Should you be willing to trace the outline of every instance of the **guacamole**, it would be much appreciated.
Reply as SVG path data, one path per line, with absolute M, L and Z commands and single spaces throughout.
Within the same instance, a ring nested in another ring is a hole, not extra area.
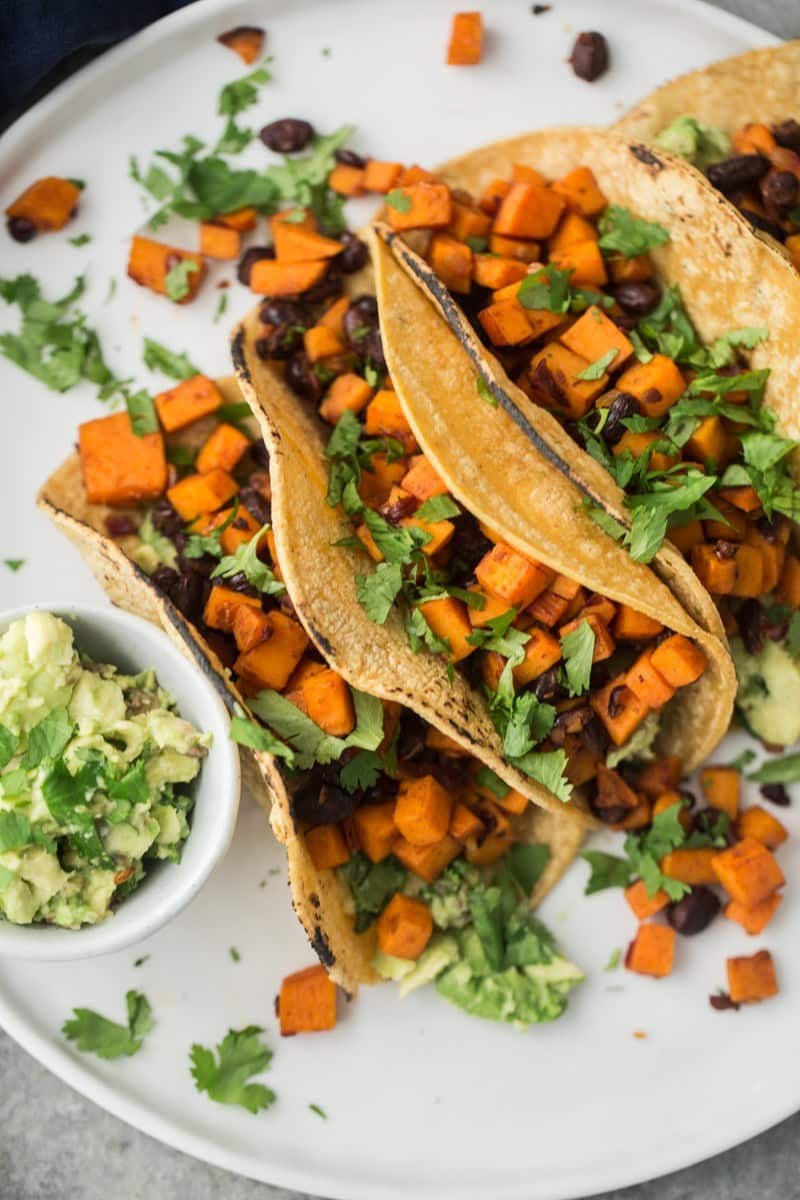
M 158 859 L 178 862 L 188 833 L 192 798 L 186 787 L 198 774 L 211 739 L 178 715 L 174 698 L 160 688 L 152 669 L 131 677 L 112 666 L 91 661 L 76 650 L 70 625 L 46 612 L 33 612 L 12 623 L 0 640 L 0 918 L 18 924 L 42 922 L 75 929 L 107 918 L 116 904 L 137 887 L 146 874 L 147 863 Z
M 785 645 L 766 639 L 758 655 L 748 654 L 740 638 L 733 637 L 730 646 L 738 681 L 736 705 L 738 711 L 751 733 L 763 741 L 772 745 L 786 746 L 795 744 L 800 738 L 800 661 L 791 655 Z

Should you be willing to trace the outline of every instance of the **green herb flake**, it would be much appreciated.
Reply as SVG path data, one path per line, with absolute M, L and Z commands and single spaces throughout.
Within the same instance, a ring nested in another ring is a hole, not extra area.
M 582 381 L 596 381 L 602 378 L 611 364 L 618 355 L 618 348 L 612 348 L 577 374 L 575 378 Z
M 614 887 L 626 888 L 631 880 L 632 873 L 630 864 L 627 859 L 601 851 L 589 850 L 583 852 L 580 857 L 589 864 L 591 871 L 584 893 L 587 896 L 606 889 Z
M 215 311 L 213 319 L 214 324 L 218 322 L 227 310 L 229 300 L 227 291 L 221 291 L 218 297 Z
M 201 374 L 200 370 L 190 361 L 185 353 L 177 353 L 160 343 L 150 338 L 144 338 L 143 347 L 143 361 L 150 371 L 158 371 L 176 380 L 183 380 Z
M 600 238 L 599 245 L 602 250 L 620 253 L 624 258 L 629 259 L 648 253 L 652 249 L 665 245 L 669 240 L 669 231 L 662 225 L 635 217 L 628 209 L 617 205 L 610 205 L 599 219 Z
M 310 1111 L 314 1113 L 319 1117 L 324 1120 L 328 1119 L 327 1113 L 318 1105 L 314 1103 L 308 1105 Z
M 412 200 L 402 188 L 395 188 L 388 193 L 385 197 L 385 204 L 389 207 L 400 213 L 405 213 L 411 210 L 412 204 Z
M 565 665 L 566 678 L 570 696 L 580 696 L 589 688 L 596 639 L 595 632 L 589 621 L 584 618 L 575 629 L 560 639 Z
M 746 776 L 748 780 L 761 784 L 784 783 L 791 783 L 800 781 L 800 752 L 768 760 L 757 769 Z
M 90 233 L 83 233 L 67 239 L 70 245 L 79 248 L 90 243 L 92 240 Z
M 198 1091 L 206 1093 L 212 1101 L 222 1104 L 239 1106 L 254 1114 L 271 1106 L 276 1098 L 275 1093 L 262 1084 L 251 1082 L 252 1077 L 267 1069 L 273 1054 L 258 1036 L 264 1032 L 260 1026 L 251 1025 L 239 1030 L 230 1029 L 214 1051 L 198 1043 L 192 1045 L 190 1053 L 191 1073 Z
M 165 276 L 165 285 L 166 293 L 170 300 L 177 303 L 186 298 L 190 293 L 189 275 L 196 273 L 200 269 L 198 264 L 193 259 L 180 259 Z
M 617 948 L 612 951 L 604 968 L 603 968 L 605 972 L 610 972 L 619 968 L 621 962 L 622 954 L 621 949 Z
M 5 558 L 3 561 L 4 565 L 11 571 L 15 573 L 19 571 L 25 564 L 26 560 L 21 558 Z
M 241 956 L 239 951 L 234 945 L 229 948 L 229 955 L 231 959 L 234 963 L 239 963 L 241 960 Z
M 127 1024 L 123 1025 L 112 1021 L 90 1009 L 84 1008 L 73 1008 L 73 1018 L 66 1021 L 61 1030 L 67 1040 L 74 1041 L 80 1051 L 95 1053 L 98 1057 L 109 1060 L 134 1055 L 142 1046 L 144 1037 L 154 1026 L 151 1007 L 146 997 L 138 991 L 131 990 L 126 993 Z
M 498 407 L 498 401 L 492 392 L 489 386 L 481 375 L 475 377 L 475 385 L 478 396 L 492 407 Z
M 132 431 L 138 437 L 142 437 L 148 434 L 157 433 L 159 429 L 159 425 L 154 403 L 152 397 L 144 389 L 126 396 L 126 406 L 130 418 Z

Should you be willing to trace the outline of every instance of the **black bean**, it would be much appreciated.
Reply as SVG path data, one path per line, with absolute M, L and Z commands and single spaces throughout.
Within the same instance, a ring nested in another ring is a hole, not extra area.
M 627 315 L 639 318 L 649 314 L 656 306 L 660 300 L 661 290 L 657 283 L 652 280 L 642 281 L 628 281 L 617 284 L 612 290 L 617 302 Z
M 767 233 L 779 242 L 783 241 L 785 233 L 781 225 L 777 222 L 772 220 L 768 217 L 745 206 L 741 206 L 740 210 L 743 216 L 745 216 L 756 229 Z
M 343 318 L 343 328 L 349 345 L 359 353 L 362 353 L 362 344 L 367 334 L 378 327 L 378 320 L 377 305 L 372 297 L 362 297 L 361 299 L 351 304 Z M 373 306 L 365 302 L 372 301 Z
M 343 148 L 339 148 L 334 151 L 334 160 L 340 164 L 362 169 L 366 167 L 366 160 L 362 157 L 351 150 Z
M 160 497 L 153 506 L 151 510 L 151 520 L 156 530 L 168 538 L 172 538 L 181 532 L 184 524 L 183 520 L 166 497 Z
M 788 119 L 772 127 L 772 132 L 776 142 L 781 146 L 790 149 L 797 153 L 800 153 L 800 123 L 793 119 Z
M 343 291 L 343 281 L 340 273 L 336 267 L 331 265 L 321 281 L 303 293 L 303 300 L 309 304 L 319 304 L 326 300 L 339 297 Z
M 492 544 L 488 538 L 483 534 L 475 518 L 469 514 L 463 514 L 454 519 L 455 531 L 450 543 L 452 556 L 452 560 L 458 560 L 471 575 L 478 563 L 491 548 Z
M 250 486 L 244 486 L 240 492 L 240 499 L 242 504 L 253 517 L 263 525 L 271 520 L 271 506 L 264 496 L 255 488 Z
M 269 469 L 269 453 L 264 443 L 260 438 L 250 443 L 249 452 L 253 460 L 259 467 Z
M 592 720 L 594 716 L 592 709 L 587 705 L 561 712 L 556 718 L 550 734 L 550 738 L 554 745 L 559 747 L 564 745 L 567 736 L 580 734 Z
M 622 422 L 627 419 L 639 413 L 639 406 L 634 396 L 624 392 L 619 392 L 609 406 L 607 419 L 602 431 L 602 437 L 608 446 L 615 446 L 627 431 Z
M 607 707 L 608 715 L 613 719 L 620 715 L 622 711 L 622 694 L 625 690 L 623 686 L 619 686 L 612 689 L 608 696 Z
M 737 1003 L 733 1002 L 729 994 L 721 991 L 716 994 L 709 995 L 709 1000 L 710 1006 L 717 1011 L 733 1010 L 738 1011 L 741 1006 Z
M 669 905 L 666 913 L 668 922 L 676 931 L 684 936 L 691 936 L 704 931 L 720 911 L 721 905 L 718 896 L 709 888 L 703 885 L 696 885 L 685 896 Z
M 323 384 L 314 370 L 313 366 L 305 352 L 299 352 L 289 359 L 286 367 L 285 376 L 286 383 L 301 398 L 317 403 L 322 398 L 323 390 Z
M 401 718 L 401 724 L 397 747 L 397 753 L 398 761 L 404 764 L 420 756 L 425 748 L 427 726 L 423 720 L 409 710 L 404 709 Z
M 737 548 L 735 544 L 725 539 L 718 539 L 714 545 L 714 555 L 721 561 L 725 561 L 735 557 Z
M 339 268 L 346 274 L 354 273 L 365 266 L 368 260 L 368 249 L 365 243 L 353 233 L 345 232 L 339 239 L 345 248 L 336 258 L 336 262 Z
M 566 690 L 560 681 L 560 671 L 558 667 L 551 667 L 536 678 L 531 689 L 538 700 L 555 700 L 562 699 L 566 694 Z
M 135 533 L 138 527 L 136 523 L 131 517 L 120 514 L 113 514 L 106 518 L 106 529 L 110 537 L 122 537 Z
M 593 664 L 590 675 L 590 690 L 593 691 L 603 688 L 609 681 L 611 674 L 607 660 Z M 614 697 L 614 692 L 611 697 Z
M 37 228 L 34 223 L 23 217 L 10 217 L 7 221 L 7 230 L 12 239 L 21 243 L 26 243 L 33 239 L 37 233 Z
M 295 118 L 283 118 L 270 123 L 262 128 L 259 135 L 263 143 L 271 150 L 277 153 L 286 154 L 294 153 L 303 150 L 309 143 L 314 135 L 314 127 L 307 121 Z
M 721 191 L 728 193 L 755 187 L 770 168 L 769 162 L 764 156 L 757 154 L 747 154 L 733 157 L 711 165 L 707 169 L 707 175 L 710 182 Z
M 291 809 L 294 818 L 310 826 L 334 823 L 352 816 L 356 806 L 356 798 L 354 794 L 345 792 L 342 788 L 328 783 L 320 783 L 313 778 L 299 789 L 291 798 Z
M 361 344 L 361 351 L 362 355 L 372 366 L 381 371 L 385 371 L 387 367 L 380 331 L 379 329 L 372 329 L 365 337 Z
M 738 616 L 739 626 L 745 648 L 749 654 L 756 656 L 760 654 L 763 648 L 762 607 L 758 600 L 750 599 L 742 603 Z
M 398 497 L 391 502 L 387 501 L 379 509 L 380 514 L 388 522 L 393 525 L 398 525 L 402 519 L 411 515 L 418 505 L 417 498 L 409 493 Z
M 587 81 L 595 81 L 608 69 L 609 61 L 608 43 L 601 33 L 594 31 L 587 31 L 579 34 L 574 44 L 570 58 L 570 62 L 575 75 Z
M 796 205 L 798 197 L 798 178 L 790 171 L 770 171 L 761 181 L 759 186 L 762 197 L 769 210 L 781 217 Z
M 722 811 L 710 806 L 699 811 L 693 816 L 693 827 L 697 832 L 714 837 L 720 833 L 720 817 L 725 815 Z M 734 833 L 728 822 L 726 832 L 722 835 L 729 846 L 736 840 Z
M 225 587 L 243 594 L 255 597 L 260 597 L 260 592 L 249 581 L 243 572 L 238 572 L 231 576 L 226 576 L 223 582 Z
M 273 259 L 275 256 L 273 247 L 268 246 L 253 246 L 246 250 L 239 260 L 237 267 L 237 279 L 245 286 L 249 286 L 250 282 L 252 269 L 255 263 L 267 259 Z
M 760 785 L 759 792 L 765 799 L 774 804 L 781 807 L 786 807 L 790 805 L 791 801 L 785 785 L 778 783 Z
M 259 357 L 263 359 L 283 360 L 289 358 L 303 347 L 303 329 L 294 325 L 279 325 L 272 329 L 270 333 L 258 339 L 255 344 L 255 350 Z
M 262 305 L 259 314 L 260 319 L 263 323 L 271 325 L 294 325 L 309 329 L 314 322 L 313 318 L 306 307 L 301 302 L 280 298 L 271 298 Z
M 171 591 L 177 583 L 179 578 L 179 573 L 173 568 L 162 564 L 157 566 L 150 576 L 151 582 L 162 592 L 169 595 Z

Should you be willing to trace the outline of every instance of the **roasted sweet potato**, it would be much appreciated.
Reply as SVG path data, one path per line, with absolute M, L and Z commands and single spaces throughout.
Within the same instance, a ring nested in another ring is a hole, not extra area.
M 599 241 L 599 233 L 597 227 L 578 213 L 568 211 L 564 214 L 555 231 L 548 241 L 548 249 L 550 253 L 560 253 L 567 250 L 574 245 L 587 241 Z
M 622 603 L 618 608 L 613 623 L 612 630 L 616 640 L 629 641 L 636 641 L 645 640 L 656 637 L 663 631 L 663 625 L 658 621 L 637 611 L 628 605 Z
M 468 238 L 483 238 L 489 235 L 491 224 L 491 218 L 478 207 L 452 197 L 452 219 L 447 231 L 455 238 L 460 241 L 464 241 Z
M 597 792 L 594 803 L 596 810 L 604 819 L 612 821 L 617 814 L 630 814 L 640 806 L 641 798 L 618 772 L 608 767 L 603 763 L 599 763 L 597 769 Z
M 425 902 L 397 892 L 392 898 L 377 920 L 376 929 L 379 949 L 384 953 L 398 958 L 415 960 L 422 954 L 433 933 L 433 922 L 430 908 Z
M 257 217 L 257 210 L 251 206 L 247 206 L 225 213 L 217 214 L 215 218 L 216 223 L 241 233 L 250 231 L 255 228 Z
M 603 688 L 592 695 L 590 699 L 591 706 L 601 720 L 615 745 L 621 746 L 629 739 L 645 718 L 650 710 L 627 685 L 625 675 L 612 680 Z
M 446 639 L 450 648 L 448 658 L 453 662 L 460 662 L 474 652 L 475 647 L 466 640 L 473 632 L 466 605 L 457 598 L 449 596 L 424 602 L 420 606 L 420 610 L 428 625 L 439 638 Z
M 450 190 L 445 184 L 421 182 L 399 189 L 400 194 L 404 199 L 399 208 L 388 204 L 386 215 L 389 223 L 395 230 L 404 231 L 419 228 L 445 229 L 450 223 L 452 218 L 452 202 Z
M 198 472 L 202 474 L 218 468 L 229 473 L 233 471 L 250 445 L 250 439 L 237 428 L 227 423 L 220 423 L 213 431 L 200 450 L 195 463 Z
M 770 896 L 752 907 L 748 908 L 737 901 L 731 900 L 724 909 L 724 915 L 729 919 L 741 925 L 745 932 L 752 936 L 760 935 L 771 921 L 783 901 L 783 894 L 779 892 L 773 892 Z
M 686 382 L 680 370 L 671 358 L 657 353 L 648 363 L 634 363 L 618 378 L 617 385 L 620 390 L 634 396 L 645 416 L 654 417 L 661 416 L 674 405 L 686 389 Z
M 261 54 L 265 38 L 265 31 L 260 27 L 240 25 L 218 36 L 216 41 L 236 53 L 247 65 L 251 65 Z
M 498 542 L 484 556 L 477 565 L 475 572 L 477 581 L 486 591 L 514 607 L 525 608 L 542 592 L 548 587 L 555 577 L 555 572 L 542 564 L 526 557 L 506 543 Z
M 312 230 L 306 229 L 300 224 L 294 224 L 284 221 L 272 223 L 275 252 L 278 263 L 304 263 L 309 264 L 332 258 L 341 253 L 343 248 L 342 242 L 326 237 Z
M 477 813 L 466 804 L 457 800 L 453 805 L 448 832 L 450 836 L 463 844 L 468 838 L 479 839 L 484 830 L 483 823 Z
M 76 214 L 82 190 L 70 180 L 58 177 L 45 177 L 33 183 L 19 195 L 5 211 L 9 220 L 19 219 L 29 222 L 39 232 L 58 231 Z
M 188 522 L 198 516 L 213 512 L 235 496 L 238 490 L 238 484 L 228 473 L 218 469 L 214 469 L 203 474 L 194 474 L 186 477 L 167 490 L 168 500 L 183 519 Z
M 727 814 L 731 822 L 735 821 L 739 812 L 741 776 L 739 770 L 733 767 L 712 765 L 701 769 L 699 776 L 700 785 L 709 806 Z
M 648 708 L 656 710 L 662 707 L 674 696 L 675 690 L 654 667 L 652 661 L 653 650 L 646 650 L 634 663 L 626 675 L 626 684 Z
M 242 605 L 235 609 L 232 630 L 237 648 L 242 653 L 250 650 L 271 636 L 272 626 L 268 616 L 261 608 L 251 607 L 247 605 Z
M 736 832 L 741 839 L 751 838 L 772 850 L 776 849 L 786 841 L 789 835 L 785 826 L 775 817 L 761 806 L 753 804 L 741 812 L 736 823 Z
M 592 240 L 574 244 L 562 251 L 551 253 L 551 261 L 559 270 L 567 270 L 571 272 L 570 282 L 576 285 L 591 288 L 604 286 L 608 280 L 606 264 L 597 242 Z
M 457 12 L 453 17 L 447 55 L 447 65 L 477 65 L 481 60 L 483 45 L 483 21 L 481 12 Z
M 652 897 L 648 895 L 646 887 L 643 880 L 639 879 L 625 889 L 625 898 L 629 906 L 639 921 L 643 921 L 663 910 L 669 903 L 669 896 L 660 888 Z
M 492 344 L 498 346 L 507 346 L 522 345 L 533 340 L 535 336 L 528 313 L 516 299 L 510 298 L 496 302 L 478 312 L 478 319 L 486 335 Z
M 261 611 L 261 601 L 259 597 L 250 595 L 224 586 L 216 583 L 210 590 L 203 614 L 203 622 L 211 628 L 230 633 L 233 632 L 235 615 L 240 608 L 247 607 Z
M 200 221 L 200 253 L 209 258 L 224 261 L 229 261 L 237 259 L 241 252 L 241 236 L 239 231 L 223 223 L 209 220 Z
M 651 800 L 655 800 L 665 792 L 675 790 L 679 787 L 682 775 L 682 765 L 679 756 L 670 756 L 650 761 L 643 765 L 639 771 L 637 778 L 637 785 L 640 791 Z
M 736 585 L 737 575 L 737 568 L 735 559 L 727 554 L 720 553 L 717 546 L 705 544 L 694 544 L 691 549 L 691 566 L 700 581 L 709 593 L 718 596 L 731 595 Z
M 560 336 L 561 343 L 589 362 L 594 363 L 612 350 L 617 352 L 608 369 L 614 372 L 621 367 L 633 353 L 633 345 L 623 331 L 608 318 L 595 304 L 586 309 L 586 312 Z
M 438 276 L 450 291 L 462 293 L 469 293 L 471 285 L 473 272 L 473 253 L 468 245 L 445 232 L 433 236 L 429 252 L 429 261 Z
M 565 206 L 564 198 L 549 187 L 525 182 L 514 182 L 502 199 L 493 226 L 494 233 L 517 238 L 538 240 L 547 238 L 554 232 Z
M 331 329 L 321 324 L 308 329 L 305 333 L 303 338 L 305 352 L 312 363 L 344 353 L 346 349 L 344 341 Z
M 79 427 L 79 453 L 88 503 L 116 506 L 133 505 L 156 498 L 163 494 L 167 484 L 168 472 L 162 433 L 153 433 L 138 437 L 132 430 L 130 418 L 126 411 L 82 423 Z
M 334 1028 L 336 1023 L 336 986 L 328 977 L 323 966 L 319 964 L 288 976 L 283 980 L 277 1003 L 277 1011 L 282 1036 L 290 1036 L 301 1033 L 324 1031 Z
M 427 775 L 401 782 L 398 792 L 394 819 L 398 831 L 412 846 L 427 846 L 438 842 L 447 834 L 453 799 L 452 795 L 440 785 L 433 775 Z
M 433 883 L 447 866 L 462 852 L 462 845 L 454 838 L 448 834 L 438 842 L 423 846 L 415 846 L 399 834 L 393 846 L 393 852 L 405 867 L 428 883 Z
M 418 448 L 415 438 L 403 410 L 398 394 L 392 390 L 384 388 L 376 392 L 366 410 L 365 429 L 370 435 L 391 437 L 403 443 L 408 454 L 414 453 Z
M 323 279 L 328 269 L 329 264 L 327 260 L 312 262 L 280 262 L 276 260 L 265 259 L 254 262 L 250 277 L 250 287 L 253 292 L 273 296 L 289 296 L 305 292 Z
M 393 844 L 397 834 L 394 818 L 395 800 L 390 800 L 380 804 L 361 804 L 356 808 L 353 818 L 361 849 L 373 863 L 381 862 L 391 853 Z
M 383 161 L 371 159 L 367 162 L 364 175 L 363 186 L 365 191 L 380 194 L 385 194 L 392 190 L 397 184 L 403 171 L 403 165 L 398 162 Z
M 687 638 L 679 634 L 674 634 L 657 645 L 652 654 L 652 665 L 672 687 L 677 688 L 690 684 L 702 675 L 707 665 L 707 659 L 702 649 Z
M 710 848 L 675 849 L 663 857 L 660 864 L 663 874 L 691 886 L 700 885 L 714 885 L 719 881 L 712 861 L 717 857 L 717 851 Z
M 591 169 L 583 166 L 574 169 L 552 185 L 552 190 L 563 197 L 570 211 L 579 213 L 585 217 L 596 217 L 608 206 L 608 200 L 601 190 Z
M 525 646 L 523 660 L 513 668 L 512 674 L 515 684 L 523 686 L 537 678 L 561 660 L 563 653 L 560 640 L 552 634 L 533 626 L 528 632 L 530 636 Z
M 779 988 L 773 959 L 769 951 L 762 950 L 751 956 L 734 957 L 727 959 L 727 970 L 730 999 L 736 1004 L 759 1002 L 778 994 Z
M 604 373 L 598 380 L 583 380 L 578 377 L 590 366 L 589 362 L 559 342 L 554 342 L 547 345 L 532 358 L 526 376 L 527 384 L 525 388 L 536 402 L 576 419 L 585 416 L 591 408 L 595 400 L 608 386 L 608 375 Z
M 216 411 L 222 401 L 221 393 L 214 382 L 204 375 L 196 375 L 181 381 L 172 388 L 156 395 L 154 403 L 162 426 L 167 433 L 173 433 Z
M 676 934 L 674 930 L 668 926 L 655 924 L 643 924 L 639 928 L 636 936 L 628 949 L 625 961 L 626 968 L 636 973 L 658 977 L 666 977 L 673 970 Z
M 271 628 L 270 637 L 247 652 L 239 655 L 233 667 L 249 689 L 255 691 L 271 688 L 280 691 L 286 686 L 289 678 L 308 647 L 309 639 L 299 622 L 278 611 L 267 613 Z
M 364 503 L 374 508 L 378 508 L 387 500 L 392 488 L 400 483 L 408 469 L 408 460 L 404 459 L 389 461 L 386 454 L 377 453 L 372 456 L 370 464 L 371 470 L 363 470 L 358 488 L 360 497 Z M 381 411 L 372 418 L 375 425 L 387 423 L 395 418 L 382 406 Z M 403 436 L 409 436 L 410 430 Z
M 328 185 L 330 189 L 340 195 L 350 197 L 358 196 L 364 194 L 364 181 L 365 169 L 347 164 L 337 163 L 333 168 L 328 178 Z
M 358 374 L 346 372 L 333 379 L 319 408 L 320 416 L 332 425 L 336 425 L 345 411 L 360 412 L 367 406 L 374 394 L 373 388 Z
M 713 859 L 713 869 L 717 880 L 732 898 L 748 908 L 752 908 L 764 900 L 785 883 L 784 875 L 772 852 L 760 842 L 748 837 L 731 847 L 715 855 Z
M 422 503 L 434 496 L 447 494 L 448 488 L 435 470 L 429 459 L 423 453 L 412 457 L 408 472 L 403 478 L 401 485 L 405 491 L 414 496 Z
M 187 293 L 177 303 L 186 304 L 193 300 L 202 282 L 205 272 L 205 261 L 200 255 L 182 250 L 139 235 L 134 235 L 131 242 L 127 271 L 128 275 L 136 283 L 162 295 L 167 295 L 167 278 L 171 271 L 181 262 L 193 263 L 193 269 L 187 271 L 186 280 Z
M 305 834 L 306 847 L 314 865 L 319 870 L 336 868 L 349 861 L 351 855 L 346 838 L 340 823 L 319 825 L 307 830 Z
M 512 258 L 500 257 L 494 254 L 480 254 L 475 254 L 472 269 L 472 279 L 478 285 L 494 291 L 504 288 L 523 279 L 527 273 L 528 268 L 526 263 Z

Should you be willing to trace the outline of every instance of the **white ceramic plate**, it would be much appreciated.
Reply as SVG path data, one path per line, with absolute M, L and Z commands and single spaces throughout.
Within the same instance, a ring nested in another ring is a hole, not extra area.
M 149 961 L 134 969 L 135 952 L 67 966 L 0 963 L 0 1021 L 18 1041 L 67 1082 L 118 1116 L 186 1152 L 265 1181 L 349 1200 L 414 1197 L 558 1200 L 629 1184 L 689 1164 L 753 1135 L 800 1106 L 798 1021 L 800 909 L 792 892 L 768 934 L 784 987 L 781 997 L 749 1012 L 714 1013 L 706 997 L 724 982 L 724 956 L 761 946 L 724 920 L 698 942 L 681 941 L 674 977 L 657 982 L 603 969 L 612 950 L 627 944 L 634 924 L 617 892 L 582 899 L 586 865 L 579 864 L 542 910 L 567 950 L 590 974 L 563 1020 L 525 1035 L 467 1018 L 428 991 L 398 1003 L 390 986 L 363 993 L 333 1034 L 278 1042 L 272 1000 L 283 974 L 313 961 L 289 907 L 281 856 L 256 805 L 244 802 L 236 841 L 225 863 L 191 907 L 141 948 Z M 253 125 L 287 115 L 307 116 L 324 132 L 350 120 L 360 123 L 356 146 L 379 156 L 432 163 L 490 139 L 546 124 L 611 121 L 629 104 L 670 75 L 774 39 L 736 19 L 692 0 L 607 0 L 556 0 L 552 11 L 535 19 L 526 0 L 494 0 L 484 8 L 491 37 L 485 62 L 476 70 L 446 69 L 443 59 L 453 3 L 430 0 L 268 0 L 234 3 L 206 0 L 153 27 L 64 85 L 8 132 L 0 146 L 3 205 L 37 175 L 60 173 L 89 181 L 78 220 L 67 232 L 91 231 L 93 243 L 78 250 L 56 235 L 19 247 L 1 234 L 3 275 L 30 269 L 55 296 L 83 268 L 90 286 L 86 302 L 115 369 L 156 387 L 140 360 L 143 333 L 185 350 L 210 373 L 228 370 L 225 323 L 211 324 L 217 294 L 211 279 L 197 304 L 179 310 L 133 286 L 124 276 L 128 235 L 142 220 L 139 195 L 127 175 L 127 155 L 175 145 L 185 132 L 212 135 L 217 89 L 243 70 L 213 37 L 240 22 L 267 25 L 275 79 L 263 92 Z M 46 593 L 95 600 L 100 593 L 73 550 L 32 507 L 35 488 L 68 451 L 78 422 L 99 413 L 91 388 L 57 397 L 0 359 L 4 460 L 0 557 L 27 559 L 18 575 L 0 566 L 2 607 L 32 602 Z M 215 1105 L 194 1091 L 186 1054 L 193 1039 L 209 1044 L 247 1023 L 264 1024 L 276 1054 L 269 1081 L 280 1095 L 275 1109 L 257 1116 Z M 159 1023 L 138 1057 L 111 1064 L 75 1052 L 58 1033 L 73 1004 L 119 1016 L 127 987 L 146 991 Z M 577 30 L 599 27 L 610 38 L 614 69 L 594 86 L 575 79 L 565 61 Z M 798 878 L 800 837 L 780 851 L 787 877 Z M 250 297 L 236 286 L 226 320 L 246 311 Z M 111 276 L 119 280 L 114 301 L 103 304 Z M 327 1110 L 327 1123 L 308 1109 L 312 1102 Z M 787 823 L 800 835 L 800 820 L 790 809 Z

